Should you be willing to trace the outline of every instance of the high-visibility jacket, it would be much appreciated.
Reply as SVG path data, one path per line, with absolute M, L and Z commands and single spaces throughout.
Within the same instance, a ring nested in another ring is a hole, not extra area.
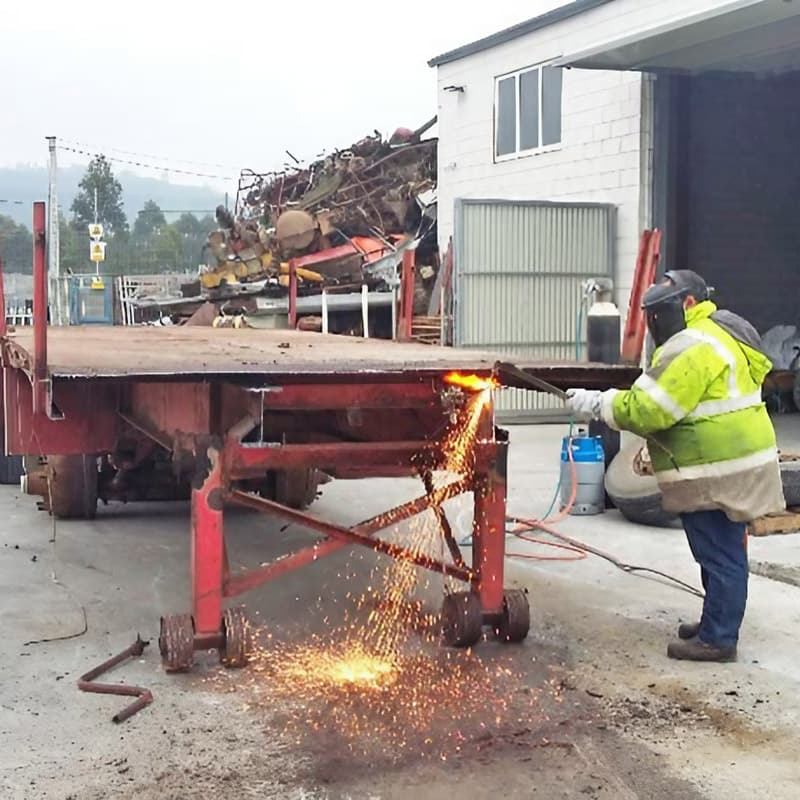
M 676 334 L 654 352 L 650 367 L 637 379 L 629 391 L 603 393 L 602 416 L 607 425 L 618 430 L 628 430 L 647 439 L 650 457 L 662 494 L 664 510 L 676 512 L 722 509 L 733 521 L 747 521 L 785 508 L 774 429 L 761 396 L 762 383 L 773 365 L 764 354 L 732 336 L 710 318 L 717 306 L 706 300 L 687 310 L 687 328 Z

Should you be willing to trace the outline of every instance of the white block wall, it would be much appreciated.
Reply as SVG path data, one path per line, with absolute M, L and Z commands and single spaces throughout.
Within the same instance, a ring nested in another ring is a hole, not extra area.
M 612 203 L 618 207 L 616 254 L 617 302 L 625 313 L 642 226 L 649 223 L 641 189 L 650 176 L 642 171 L 643 156 L 642 79 L 640 73 L 581 70 L 565 70 L 562 101 L 562 145 L 559 150 L 497 163 L 493 161 L 493 117 L 495 76 L 553 59 L 610 41 L 731 4 L 729 0 L 617 0 L 494 48 L 437 67 L 439 131 L 439 243 L 444 249 L 453 231 L 454 201 L 459 198 L 578 201 Z M 444 92 L 445 85 L 465 86 L 464 93 Z

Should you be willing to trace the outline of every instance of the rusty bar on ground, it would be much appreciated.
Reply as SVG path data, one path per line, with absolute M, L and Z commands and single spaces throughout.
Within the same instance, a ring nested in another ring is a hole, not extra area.
M 266 499 L 235 490 L 229 494 L 229 499 L 245 507 L 264 512 L 273 513 L 328 536 L 350 544 L 361 545 L 390 556 L 397 560 L 410 562 L 420 567 L 432 570 L 466 582 L 471 582 L 473 578 L 472 572 L 450 564 L 446 564 L 418 553 L 413 552 L 401 547 L 357 533 L 350 529 L 322 521 L 303 513 Z
M 77 683 L 79 690 L 85 692 L 137 697 L 136 700 L 111 717 L 113 722 L 120 723 L 128 719 L 153 701 L 153 695 L 149 689 L 133 685 L 99 683 L 95 682 L 98 677 L 129 658 L 141 656 L 149 642 L 145 641 L 137 634 L 136 640 L 127 648 L 81 676 Z

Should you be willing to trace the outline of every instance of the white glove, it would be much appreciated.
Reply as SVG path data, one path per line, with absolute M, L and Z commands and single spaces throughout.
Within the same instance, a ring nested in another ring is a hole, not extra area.
M 567 389 L 567 395 L 566 406 L 577 421 L 587 421 L 600 419 L 601 414 L 602 392 L 598 390 L 574 389 Z

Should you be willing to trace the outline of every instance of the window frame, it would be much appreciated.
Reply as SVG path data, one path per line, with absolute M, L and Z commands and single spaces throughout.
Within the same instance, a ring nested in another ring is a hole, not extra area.
M 554 65 L 555 58 L 507 72 L 494 77 L 494 95 L 492 149 L 493 163 L 501 163 L 544 153 L 556 151 L 563 148 L 563 68 L 555 67 L 562 70 L 561 97 L 560 111 L 561 133 L 559 142 L 547 145 L 539 144 L 536 148 L 519 149 L 520 137 L 521 82 L 519 76 L 534 71 L 538 71 L 538 141 L 542 143 L 544 125 L 543 102 L 544 83 L 543 76 L 543 69 Z M 499 103 L 500 83 L 509 78 L 514 78 L 515 94 L 515 139 L 516 149 L 510 153 L 498 155 L 497 150 L 499 117 L 500 107 Z

